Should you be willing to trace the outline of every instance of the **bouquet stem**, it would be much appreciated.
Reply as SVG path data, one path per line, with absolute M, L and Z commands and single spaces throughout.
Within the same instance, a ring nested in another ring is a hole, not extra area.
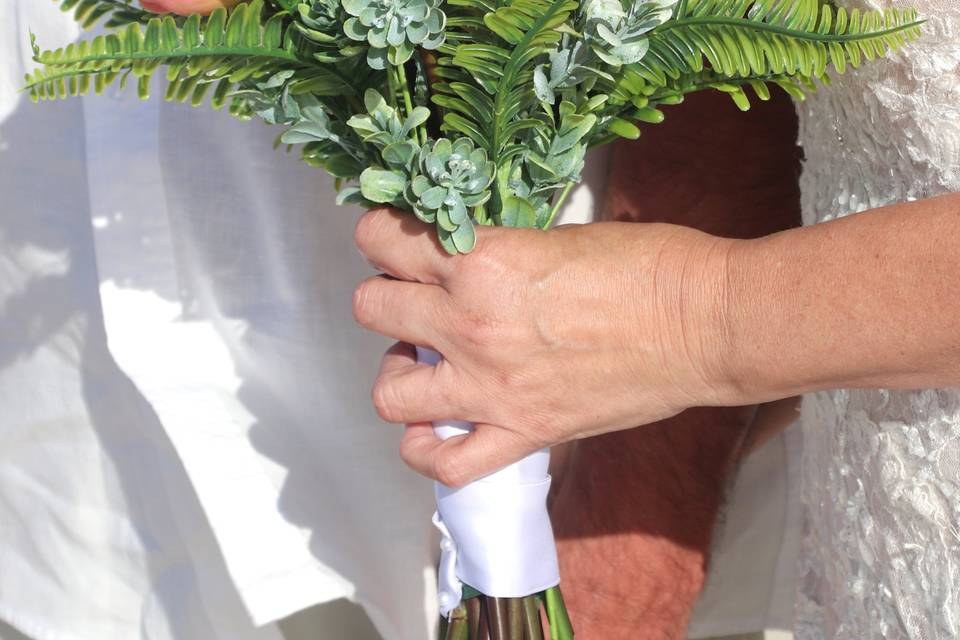
M 486 597 L 487 609 L 489 616 L 490 640 L 515 640 L 508 635 L 508 629 L 506 599 L 493 597 Z
M 525 640 L 544 640 L 544 636 L 540 616 L 540 607 L 539 598 L 535 597 L 523 598 L 523 622 L 524 636 Z
M 566 608 L 562 594 L 559 587 L 554 587 L 544 592 L 546 603 L 545 607 L 547 612 L 551 635 L 552 640 L 561 640 L 572 639 L 574 635 L 573 629 Z
M 450 614 L 448 619 L 442 620 L 441 629 L 441 638 L 444 640 L 469 640 L 468 612 L 465 603 L 461 602 Z
M 465 600 L 451 612 L 449 618 L 441 620 L 440 640 L 574 640 L 574 634 L 561 593 L 557 586 L 540 593 L 521 598 L 501 598 L 476 595 Z M 543 607 L 549 626 L 549 633 L 544 629 L 541 613 Z

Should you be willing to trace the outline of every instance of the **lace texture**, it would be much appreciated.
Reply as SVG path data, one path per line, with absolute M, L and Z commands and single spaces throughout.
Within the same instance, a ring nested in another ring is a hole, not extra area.
M 796 633 L 798 640 L 839 639 L 932 640 L 960 637 L 960 389 L 911 391 L 843 390 L 811 394 L 803 400 L 803 493 L 807 518 L 799 570 Z M 915 6 L 928 20 L 922 37 L 893 58 L 862 67 L 857 73 L 835 77 L 833 84 L 799 105 L 801 142 L 807 158 L 802 179 L 804 224 L 812 224 L 883 205 L 960 191 L 960 0 L 842 0 L 844 6 L 876 9 L 888 6 Z

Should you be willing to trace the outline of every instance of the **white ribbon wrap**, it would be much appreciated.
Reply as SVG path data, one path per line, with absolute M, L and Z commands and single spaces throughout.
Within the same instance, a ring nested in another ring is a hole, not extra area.
M 544 449 L 460 489 L 452 489 L 439 483 L 435 484 L 437 510 L 432 520 L 442 534 L 438 592 L 440 612 L 445 616 L 461 602 L 463 582 L 487 595 L 499 597 L 524 597 L 560 584 L 555 542 L 546 504 L 551 479 L 548 472 L 550 450 Z M 473 429 L 470 422 L 452 421 L 434 422 L 435 434 L 443 439 L 468 433 Z M 442 356 L 434 350 L 417 347 L 418 362 L 436 365 Z

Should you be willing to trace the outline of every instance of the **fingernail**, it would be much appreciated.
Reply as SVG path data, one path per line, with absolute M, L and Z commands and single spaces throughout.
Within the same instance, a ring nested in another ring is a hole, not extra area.
M 366 261 L 368 261 L 368 258 L 360 248 L 358 244 L 355 243 L 354 246 L 358 252 L 361 257 Z

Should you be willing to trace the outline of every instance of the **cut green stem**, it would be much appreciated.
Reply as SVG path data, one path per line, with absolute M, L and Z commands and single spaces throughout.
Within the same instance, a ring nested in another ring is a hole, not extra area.
M 468 587 L 464 594 L 466 599 L 445 619 L 441 621 L 441 640 L 573 640 L 574 636 L 560 590 L 556 588 L 519 598 L 501 598 L 484 596 Z M 550 635 L 545 631 L 543 611 L 550 624 Z
M 404 65 L 403 64 L 395 66 L 396 74 L 396 81 L 400 88 L 402 95 L 404 107 L 406 112 L 404 117 L 409 117 L 413 110 L 412 96 Z M 414 137 L 422 144 L 426 144 L 426 132 L 423 125 L 418 125 L 413 133 Z
M 466 603 L 468 623 L 469 633 L 469 640 L 481 640 L 480 631 L 482 613 L 481 606 L 481 597 L 475 597 L 467 600 Z
M 508 622 L 508 630 L 510 640 L 522 640 L 523 636 L 523 598 L 507 598 Z
M 445 640 L 469 640 L 468 619 L 468 613 L 465 604 L 461 602 L 451 613 L 445 636 Z
M 485 597 L 478 597 L 477 599 L 480 604 L 480 621 L 478 635 L 479 640 L 489 640 L 490 636 L 489 627 L 489 612 Z
M 548 229 L 551 227 L 560 211 L 575 183 L 569 182 L 564 187 L 554 202 L 548 218 L 542 229 Z
M 486 597 L 488 616 L 489 630 L 491 640 L 512 640 L 508 634 L 508 613 L 505 601 L 501 598 L 491 597 Z
M 523 618 L 524 640 L 543 640 L 543 632 L 540 614 L 540 602 L 538 596 L 534 595 L 523 598 Z
M 574 634 L 560 589 L 558 586 L 549 589 L 544 592 L 546 607 L 550 628 L 550 636 L 551 640 L 573 640 Z
M 388 91 L 387 102 L 393 107 L 397 107 L 396 93 L 397 95 L 397 85 L 396 74 L 393 67 L 388 66 L 387 69 L 386 74 L 388 85 Z

